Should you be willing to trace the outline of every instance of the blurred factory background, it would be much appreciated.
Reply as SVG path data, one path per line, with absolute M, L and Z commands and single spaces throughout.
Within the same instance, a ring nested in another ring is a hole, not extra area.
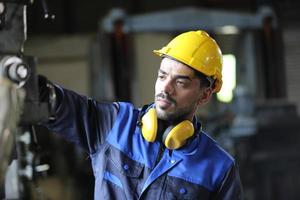
M 295 0 L 202 0 L 167 0 L 163 1 L 153 0 L 102 1 L 52 0 L 47 2 L 49 11 L 56 15 L 54 20 L 43 18 L 43 1 L 36 0 L 28 9 L 28 37 L 24 47 L 25 54 L 37 56 L 37 72 L 46 76 L 52 81 L 81 94 L 93 97 L 100 101 L 131 101 L 138 106 L 153 101 L 154 85 L 160 59 L 151 52 L 165 45 L 172 37 L 181 32 L 189 30 L 204 29 L 217 40 L 224 55 L 224 64 L 223 69 L 224 83 L 222 91 L 198 113 L 205 130 L 211 135 L 236 158 L 239 166 L 246 200 L 293 200 L 300 199 L 300 117 L 300 86 L 298 80 L 300 76 L 300 2 Z M 71 144 L 48 132 L 41 127 L 37 127 L 37 137 L 41 162 L 50 166 L 49 170 L 39 174 L 32 189 L 33 199 L 93 199 L 93 177 L 88 156 Z

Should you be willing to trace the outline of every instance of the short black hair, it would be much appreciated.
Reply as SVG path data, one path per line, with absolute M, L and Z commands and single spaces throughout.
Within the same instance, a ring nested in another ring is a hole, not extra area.
M 214 83 L 214 80 L 210 77 L 209 77 L 198 71 L 192 68 L 197 78 L 198 77 L 200 80 L 200 86 L 203 87 L 212 87 Z

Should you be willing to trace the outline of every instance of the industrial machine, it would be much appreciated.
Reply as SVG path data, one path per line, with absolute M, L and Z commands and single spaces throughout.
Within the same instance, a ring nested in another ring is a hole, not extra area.
M 27 6 L 31 5 L 34 1 L 10 1 L 0 1 L 0 94 L 0 109 L 1 107 L 0 127 L 0 192 L 1 199 L 31 199 L 32 195 L 32 186 L 38 174 L 49 169 L 48 165 L 41 164 L 37 150 L 37 142 L 34 128 L 32 125 L 48 120 L 51 115 L 51 106 L 55 100 L 54 91 L 49 93 L 49 101 L 45 102 L 40 102 L 40 94 L 38 86 L 38 78 L 36 71 L 37 59 L 33 56 L 25 56 L 23 46 L 27 38 Z M 49 16 L 48 10 L 46 8 L 44 17 Z

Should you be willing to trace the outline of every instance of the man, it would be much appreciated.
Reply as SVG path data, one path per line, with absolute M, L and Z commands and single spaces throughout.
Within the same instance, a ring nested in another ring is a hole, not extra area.
M 215 141 L 202 131 L 200 122 L 196 120 L 195 113 L 197 108 L 208 102 L 213 92 L 218 92 L 222 84 L 221 70 L 222 66 L 222 57 L 220 49 L 214 40 L 205 31 L 191 31 L 182 34 L 173 39 L 167 46 L 154 52 L 162 57 L 155 88 L 155 102 L 138 109 L 131 104 L 122 102 L 106 103 L 99 103 L 91 99 L 54 85 L 57 96 L 56 119 L 45 124 L 49 129 L 56 132 L 86 149 L 91 157 L 95 181 L 95 199 L 205 199 L 225 199 L 229 200 L 242 199 L 242 193 L 240 179 L 233 158 L 218 146 Z

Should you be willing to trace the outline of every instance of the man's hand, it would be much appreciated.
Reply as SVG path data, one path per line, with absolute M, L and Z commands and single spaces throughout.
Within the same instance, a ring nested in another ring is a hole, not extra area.
M 46 77 L 42 75 L 38 75 L 39 96 L 39 98 L 40 102 L 44 102 L 48 103 L 49 112 L 50 116 L 50 119 L 54 119 L 55 115 L 55 113 L 57 98 L 55 89 L 54 84 L 49 81 Z

